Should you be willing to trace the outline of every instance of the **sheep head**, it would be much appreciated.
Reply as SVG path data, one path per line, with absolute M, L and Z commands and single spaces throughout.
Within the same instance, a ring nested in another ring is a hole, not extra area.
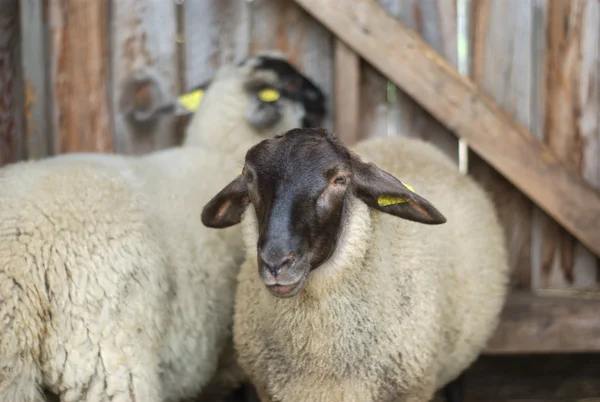
M 207 227 L 223 228 L 239 223 L 248 204 L 253 203 L 258 223 L 258 237 L 257 252 L 259 271 L 264 283 L 272 294 L 282 297 L 291 297 L 302 289 L 310 271 L 317 268 L 330 258 L 336 247 L 340 233 L 348 217 L 348 203 L 358 200 L 381 212 L 405 219 L 426 224 L 442 224 L 447 220 L 431 203 L 390 174 L 371 163 L 366 163 L 347 149 L 333 134 L 321 129 L 293 129 L 281 135 L 263 141 L 254 146 L 247 152 L 242 173 L 222 190 L 203 208 L 202 221 Z
M 227 65 L 219 69 L 214 78 L 196 87 L 178 99 L 180 113 L 187 114 L 206 112 L 210 115 L 214 108 L 221 108 L 221 102 L 229 102 L 231 97 L 246 101 L 242 103 L 234 103 L 225 105 L 229 108 L 229 115 L 241 104 L 245 119 L 256 131 L 264 133 L 264 137 L 270 137 L 277 133 L 272 130 L 289 129 L 293 127 L 318 127 L 322 122 L 326 113 L 326 98 L 322 90 L 296 68 L 280 52 L 266 51 L 243 60 L 236 65 Z M 223 99 L 225 93 L 227 98 Z

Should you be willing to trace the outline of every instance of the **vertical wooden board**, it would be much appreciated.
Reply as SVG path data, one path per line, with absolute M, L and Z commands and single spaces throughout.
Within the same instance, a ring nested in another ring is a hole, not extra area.
M 335 45 L 335 109 L 340 112 L 336 114 L 336 130 L 340 139 L 348 145 L 352 144 L 359 140 L 359 123 L 358 125 L 360 101 L 359 100 L 360 78 L 360 58 L 353 50 L 340 40 L 336 40 Z
M 454 0 L 425 1 L 387 0 L 381 0 L 380 4 L 385 8 L 387 12 L 409 28 L 420 34 L 431 46 L 453 64 L 456 65 L 456 16 L 455 9 L 456 5 Z M 435 145 L 443 151 L 453 160 L 457 163 L 458 142 L 455 136 L 400 89 L 394 88 L 395 96 L 390 100 L 393 104 L 390 109 L 390 132 L 397 135 L 420 138 Z
M 51 135 L 49 116 L 49 103 L 47 73 L 48 65 L 47 39 L 43 6 L 42 2 L 35 0 L 20 0 L 20 17 L 22 56 L 22 64 L 24 100 L 23 104 L 25 117 L 24 121 L 26 140 L 27 156 L 34 159 L 44 157 L 52 152 Z
M 178 71 L 175 3 L 158 0 L 119 0 L 112 2 L 110 21 L 112 38 L 111 55 L 112 80 L 111 84 L 113 125 L 114 129 L 115 150 L 121 153 L 138 154 L 176 145 L 180 137 L 176 131 L 177 120 L 173 115 L 157 113 L 158 108 L 172 100 L 179 92 L 178 84 L 179 80 Z
M 388 82 L 387 78 L 383 76 L 372 66 L 367 61 L 361 60 L 360 83 L 359 126 L 360 134 L 360 138 L 378 137 L 382 136 L 395 135 L 389 132 L 389 127 L 390 104 L 387 97 L 388 86 Z
M 251 54 L 261 50 L 277 49 L 287 55 L 292 63 L 317 84 L 326 93 L 328 113 L 323 124 L 325 128 L 332 130 L 335 122 L 334 81 L 334 38 L 330 32 L 291 0 L 255 0 L 251 3 L 252 23 Z
M 540 136 L 564 165 L 578 172 L 593 185 L 600 188 L 596 174 L 600 161 L 598 143 L 599 110 L 600 106 L 598 86 L 599 76 L 598 67 L 599 7 L 597 1 L 571 0 L 562 2 L 549 2 L 546 6 L 545 36 L 547 53 L 541 76 L 545 79 L 543 118 L 543 132 Z M 593 285 L 598 279 L 598 259 L 548 216 L 537 210 L 534 217 L 533 273 L 535 286 L 542 288 L 558 288 Z
M 391 124 L 391 110 L 393 105 L 388 98 L 388 89 L 392 88 L 395 89 L 388 79 L 367 62 L 363 60 L 361 68 L 360 107 L 360 128 L 362 138 L 377 137 L 392 135 L 396 135 Z M 388 4 L 390 0 L 379 0 L 379 4 L 383 7 L 389 10 L 392 5 Z
M 580 86 L 579 101 L 582 107 L 579 123 L 585 146 L 583 152 L 582 175 L 590 184 L 600 191 L 600 59 L 600 2 L 588 0 L 586 6 L 584 23 L 585 27 L 582 50 L 583 54 L 581 74 L 582 78 Z M 596 257 L 596 283 L 600 285 L 600 257 Z M 581 277 L 576 266 L 576 280 Z M 600 292 L 600 286 L 594 287 Z M 588 253 L 586 258 L 591 258 Z M 586 273 L 591 272 L 587 268 Z
M 238 0 L 189 0 L 184 3 L 184 14 L 186 62 L 186 87 L 190 89 L 204 82 L 212 77 L 220 66 L 240 61 L 249 54 L 250 26 L 249 6 L 246 1 Z
M 108 90 L 108 79 L 109 67 L 107 18 L 109 2 L 104 1 L 48 0 L 50 35 L 50 82 L 52 93 L 52 123 L 54 135 L 54 149 L 56 153 L 80 151 L 112 151 L 112 139 L 110 123 L 110 108 Z
M 536 76 L 532 74 L 532 55 L 533 3 L 516 0 L 497 1 L 493 0 L 472 1 L 471 13 L 472 17 L 473 35 L 471 48 L 473 49 L 472 74 L 474 81 L 503 108 L 512 117 L 527 128 L 532 129 L 532 106 L 535 97 L 532 93 L 537 85 Z M 512 271 L 512 286 L 519 288 L 526 288 L 530 286 L 531 274 L 531 212 L 532 204 L 526 197 L 481 158 L 471 152 L 470 159 L 470 173 L 491 195 L 504 228 L 509 252 L 509 261 Z
M 21 124 L 22 114 L 22 88 L 18 87 L 22 81 L 19 76 L 20 66 L 19 4 L 17 0 L 0 0 L 0 166 L 17 161 L 22 157 L 23 149 L 22 143 L 24 138 Z

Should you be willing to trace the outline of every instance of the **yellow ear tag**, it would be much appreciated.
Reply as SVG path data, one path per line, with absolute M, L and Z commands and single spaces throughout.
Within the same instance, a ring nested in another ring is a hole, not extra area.
M 384 196 L 380 196 L 377 200 L 379 206 L 386 206 L 404 203 L 410 201 L 409 199 L 402 197 Z M 403 183 L 405 187 L 407 187 L 410 191 L 414 193 L 414 189 L 409 185 L 405 183 Z
M 183 95 L 179 99 L 179 104 L 185 108 L 189 111 L 195 111 L 201 102 L 204 94 L 204 90 L 198 89 Z
M 280 93 L 276 90 L 271 88 L 267 88 L 262 90 L 258 92 L 258 97 L 261 101 L 266 102 L 273 102 L 277 101 L 280 97 Z
M 409 199 L 401 197 L 384 196 L 380 196 L 377 200 L 379 206 L 386 206 L 404 203 L 409 201 Z

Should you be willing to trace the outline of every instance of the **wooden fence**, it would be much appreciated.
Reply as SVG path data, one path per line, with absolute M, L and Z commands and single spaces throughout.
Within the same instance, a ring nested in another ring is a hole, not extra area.
M 328 93 L 330 113 L 325 124 L 349 143 L 373 136 L 403 135 L 418 137 L 434 143 L 457 160 L 457 137 L 364 60 L 352 65 L 353 53 L 293 0 L 93 0 L 0 0 L 0 164 L 72 151 L 95 151 L 137 154 L 174 145 L 180 141 L 184 124 L 169 114 L 141 123 L 130 120 L 133 104 L 152 110 L 185 90 L 211 77 L 221 64 L 235 62 L 260 49 L 279 49 Z M 600 191 L 600 3 L 596 0 L 469 0 L 469 41 L 471 78 L 512 117 L 543 141 L 564 165 L 578 173 L 591 185 Z M 470 152 L 470 173 L 492 193 L 506 230 L 509 247 L 513 286 L 518 289 L 596 289 L 600 276 L 600 260 L 478 156 Z M 457 64 L 456 0 L 378 0 L 381 8 L 416 32 L 453 65 Z M 357 128 L 348 123 L 347 117 L 359 115 Z M 349 91 L 359 95 L 353 99 L 342 96 Z

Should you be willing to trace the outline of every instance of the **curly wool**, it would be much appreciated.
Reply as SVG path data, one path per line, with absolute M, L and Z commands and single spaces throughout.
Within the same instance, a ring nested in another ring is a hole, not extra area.
M 210 380 L 232 386 L 239 380 L 231 364 L 230 345 L 235 279 L 244 255 L 239 230 L 212 231 L 200 223 L 201 206 L 240 169 L 246 148 L 264 138 L 300 125 L 296 104 L 286 103 L 284 118 L 277 126 L 259 132 L 247 123 L 248 97 L 242 86 L 252 71 L 252 61 L 243 66 L 222 68 L 207 91 L 201 107 L 190 123 L 183 146 L 139 157 L 92 154 L 69 154 L 34 162 L 22 162 L 0 169 L 0 396 L 0 402 L 42 402 L 42 388 L 60 395 L 62 402 L 87 401 L 174 401 L 196 395 Z M 216 371 L 223 372 L 225 379 L 213 378 Z

